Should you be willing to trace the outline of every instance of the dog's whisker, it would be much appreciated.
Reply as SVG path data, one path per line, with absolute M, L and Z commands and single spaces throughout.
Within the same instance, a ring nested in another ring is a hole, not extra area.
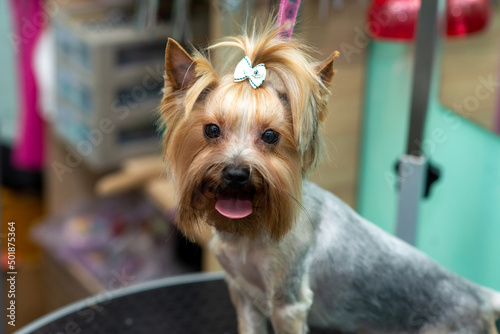
M 306 209 L 301 202 L 297 200 L 292 194 L 288 193 L 288 194 L 296 203 L 299 207 L 305 214 L 307 218 L 307 219 L 311 225 L 312 226 L 314 227 L 311 216 L 310 215 Z

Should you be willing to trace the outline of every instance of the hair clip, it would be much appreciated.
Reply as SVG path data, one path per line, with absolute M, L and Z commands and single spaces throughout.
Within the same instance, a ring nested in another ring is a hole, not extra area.
M 266 77 L 266 69 L 263 63 L 259 64 L 252 68 L 250 59 L 246 55 L 238 64 L 235 69 L 234 74 L 234 81 L 239 82 L 243 81 L 248 78 L 251 86 L 255 89 L 261 85 L 264 81 Z

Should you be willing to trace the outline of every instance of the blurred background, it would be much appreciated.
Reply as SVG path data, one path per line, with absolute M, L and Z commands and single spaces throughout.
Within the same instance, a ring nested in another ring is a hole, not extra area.
M 174 226 L 175 205 L 173 191 L 163 174 L 160 140 L 155 109 L 160 100 L 164 68 L 164 50 L 168 36 L 188 47 L 204 48 L 209 42 L 238 32 L 247 17 L 264 21 L 280 5 L 276 0 L 4 0 L 0 2 L 0 104 L 2 239 L 1 259 L 4 293 L 8 290 L 6 282 L 10 256 L 7 246 L 8 222 L 15 222 L 16 327 L 6 326 L 8 333 L 51 311 L 82 298 L 153 279 L 201 271 L 218 271 L 220 267 L 208 248 L 209 231 L 200 232 L 195 245 L 187 241 Z M 440 175 L 421 203 L 415 245 L 448 268 L 481 284 L 500 290 L 500 98 L 499 93 L 500 9 L 497 0 L 447 0 L 442 33 L 439 37 L 435 67 L 428 69 L 433 82 L 423 141 L 418 143 Z M 295 32 L 316 49 L 318 60 L 339 50 L 328 117 L 323 127 L 328 155 L 310 179 L 336 194 L 370 220 L 391 233 L 395 233 L 399 182 L 396 166 L 408 136 L 416 24 L 420 0 L 302 0 Z

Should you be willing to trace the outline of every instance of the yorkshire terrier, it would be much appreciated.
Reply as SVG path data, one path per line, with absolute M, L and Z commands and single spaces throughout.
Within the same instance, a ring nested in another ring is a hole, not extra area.
M 191 238 L 201 224 L 211 225 L 214 234 L 211 245 L 225 271 L 231 298 L 237 312 L 239 333 L 267 333 L 267 318 L 271 321 L 275 333 L 306 333 L 309 327 L 330 328 L 345 333 L 405 333 L 410 334 L 461 333 L 497 333 L 494 321 L 500 314 L 500 294 L 470 282 L 450 272 L 419 251 L 385 232 L 361 217 L 334 195 L 307 181 L 306 177 L 319 161 L 321 147 L 320 124 L 325 118 L 337 51 L 321 62 L 315 62 L 310 55 L 312 50 L 298 39 L 282 40 L 279 29 L 266 28 L 262 33 L 250 32 L 212 45 L 205 52 L 195 51 L 190 56 L 175 40 L 169 39 L 166 48 L 164 96 L 159 109 L 164 126 L 164 157 L 178 197 L 178 224 L 183 233 Z

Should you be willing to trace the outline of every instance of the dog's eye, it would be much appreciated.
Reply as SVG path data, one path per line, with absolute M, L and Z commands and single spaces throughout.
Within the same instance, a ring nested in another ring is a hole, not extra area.
M 214 139 L 219 137 L 221 133 L 220 134 L 220 129 L 217 125 L 213 124 L 209 124 L 204 126 L 204 133 L 207 138 L 210 139 Z
M 265 143 L 269 145 L 273 145 L 277 143 L 278 142 L 280 138 L 280 134 L 277 132 L 273 130 L 266 130 L 262 135 L 261 140 L 265 142 Z

